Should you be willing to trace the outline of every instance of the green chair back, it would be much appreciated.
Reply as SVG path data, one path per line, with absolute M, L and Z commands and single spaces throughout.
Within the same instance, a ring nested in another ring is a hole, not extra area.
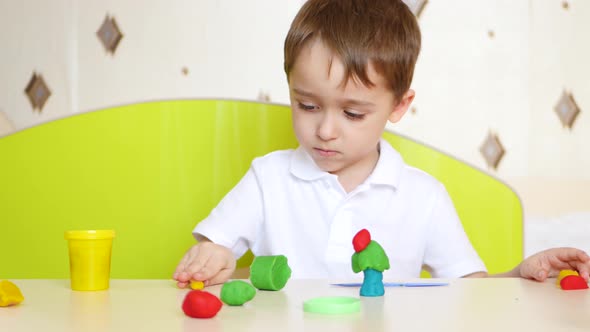
M 63 236 L 65 230 L 82 229 L 114 229 L 116 233 L 113 249 L 111 277 L 116 278 L 169 278 L 183 253 L 194 243 L 191 230 L 245 174 L 253 158 L 278 149 L 295 148 L 297 144 L 292 130 L 289 106 L 229 100 L 184 100 L 142 103 L 84 113 L 44 124 L 0 138 L 0 274 L 0 278 L 67 278 L 69 273 L 67 246 Z M 384 137 L 400 151 L 408 163 L 429 172 L 445 184 L 455 204 L 469 237 L 491 272 L 500 272 L 510 269 L 522 259 L 522 212 L 520 202 L 512 190 L 501 182 L 461 162 L 435 150 L 398 135 L 385 132 Z M 239 266 L 247 266 L 252 258 L 251 253 L 240 260 Z
M 195 242 L 190 232 L 199 220 L 203 219 L 246 172 L 253 158 L 275 150 L 296 146 L 289 109 L 283 106 L 249 102 L 200 100 L 143 103 L 80 114 L 18 132 L 0 139 L 0 278 L 67 278 L 69 272 L 68 253 L 63 231 L 74 229 L 115 229 L 116 235 L 113 245 L 111 277 L 116 278 L 170 278 L 183 253 Z

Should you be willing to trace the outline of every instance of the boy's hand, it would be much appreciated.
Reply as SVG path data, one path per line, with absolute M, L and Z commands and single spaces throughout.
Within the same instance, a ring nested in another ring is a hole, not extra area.
M 178 281 L 178 287 L 183 288 L 190 284 L 191 280 L 203 281 L 205 286 L 223 283 L 229 279 L 234 271 L 236 266 L 236 261 L 231 250 L 225 247 L 208 241 L 204 241 L 191 247 L 184 256 L 176 269 L 173 278 Z
M 532 279 L 539 281 L 543 281 L 549 277 L 556 277 L 561 270 L 569 269 L 578 271 L 580 275 L 584 280 L 588 281 L 590 270 L 590 256 L 581 250 L 573 248 L 553 248 L 538 253 L 524 260 L 519 267 L 520 276 L 523 278 Z

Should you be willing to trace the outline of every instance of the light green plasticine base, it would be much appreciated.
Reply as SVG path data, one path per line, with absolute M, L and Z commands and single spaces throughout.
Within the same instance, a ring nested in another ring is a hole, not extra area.
M 287 258 L 283 255 L 279 255 L 275 256 L 258 256 L 254 258 L 250 270 L 250 280 L 255 287 L 261 290 L 271 290 L 276 291 L 281 289 L 284 287 L 291 275 L 291 268 L 289 267 Z
M 220 297 L 223 302 L 228 305 L 233 306 L 240 306 L 249 301 L 253 299 L 256 293 L 256 289 L 250 284 L 244 281 L 238 280 L 227 282 L 222 286 Z
M 337 296 L 335 297 L 320 297 L 311 299 L 304 302 L 303 308 L 305 312 L 310 312 L 322 314 L 347 314 L 357 312 L 361 310 L 360 299 L 351 297 L 345 297 Z

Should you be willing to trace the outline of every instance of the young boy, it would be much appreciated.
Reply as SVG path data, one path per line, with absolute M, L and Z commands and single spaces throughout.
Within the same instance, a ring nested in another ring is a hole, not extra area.
M 198 242 L 183 257 L 174 274 L 179 286 L 184 288 L 192 278 L 210 284 L 224 283 L 235 271 L 235 261 L 249 249 L 256 255 L 287 255 L 294 278 L 355 278 L 349 263 L 353 250 L 351 241 L 357 231 L 365 227 L 384 248 L 390 259 L 391 269 L 385 272 L 384 278 L 417 278 L 424 267 L 435 277 L 487 276 L 486 269 L 467 238 L 444 186 L 429 175 L 404 163 L 401 157 L 381 136 L 387 121 L 396 122 L 403 117 L 415 95 L 410 86 L 420 47 L 420 32 L 415 17 L 401 0 L 308 0 L 295 18 L 285 41 L 285 70 L 289 85 L 294 130 L 300 146 L 295 150 L 277 151 L 255 160 L 246 175 L 193 232 Z M 564 269 L 576 269 L 587 281 L 590 268 L 590 257 L 580 250 L 569 248 L 558 248 L 542 252 L 527 259 L 512 271 L 502 275 L 542 280 Z

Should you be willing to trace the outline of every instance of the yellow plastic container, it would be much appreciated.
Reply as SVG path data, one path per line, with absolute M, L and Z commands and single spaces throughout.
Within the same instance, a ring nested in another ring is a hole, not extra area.
M 68 240 L 70 265 L 71 289 L 78 291 L 92 291 L 105 290 L 109 288 L 112 242 L 115 235 L 114 230 L 75 230 L 75 231 L 65 231 L 65 239 Z

